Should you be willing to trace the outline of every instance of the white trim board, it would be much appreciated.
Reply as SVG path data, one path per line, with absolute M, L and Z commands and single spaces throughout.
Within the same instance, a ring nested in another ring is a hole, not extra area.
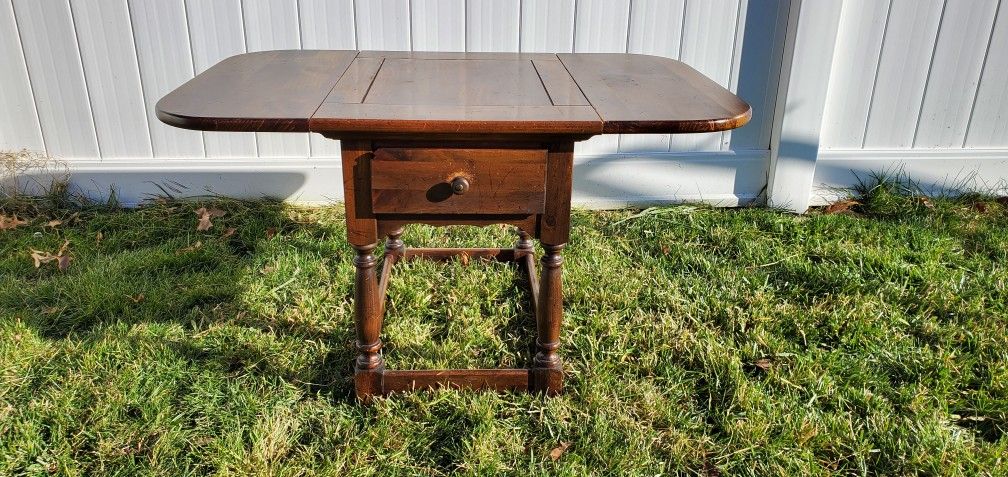
M 843 4 L 841 0 L 790 0 L 787 33 L 785 39 L 785 56 L 778 90 L 771 135 L 767 201 L 770 205 L 801 213 L 808 208 L 813 185 L 831 69 L 841 11 Z
M 931 195 L 972 189 L 988 193 L 1003 195 L 1008 194 L 1008 149 L 923 149 L 849 150 L 825 149 L 820 151 L 816 167 L 811 205 L 826 205 L 843 195 L 842 189 L 856 185 L 859 177 L 867 181 L 873 173 L 895 174 L 899 173 L 913 181 Z
M 279 158 L 234 158 L 200 159 L 186 158 L 74 160 L 66 161 L 74 188 L 95 200 L 105 200 L 113 189 L 120 204 L 131 206 L 163 194 L 158 184 L 180 197 L 212 194 L 238 198 L 272 197 L 303 205 L 329 204 L 342 200 L 342 180 L 340 158 L 325 157 L 305 159 Z M 575 161 L 573 202 L 578 207 L 605 209 L 683 202 L 700 202 L 729 207 L 748 204 L 761 196 L 765 183 L 769 151 L 750 150 L 691 153 L 630 153 L 576 156 Z M 41 174 L 36 180 L 48 182 Z

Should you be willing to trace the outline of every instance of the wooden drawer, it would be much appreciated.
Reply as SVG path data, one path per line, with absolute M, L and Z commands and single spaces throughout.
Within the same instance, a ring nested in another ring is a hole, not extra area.
M 546 151 L 534 149 L 401 148 L 381 148 L 376 150 L 371 165 L 371 196 L 373 212 L 379 214 L 538 214 L 544 211 L 545 198 Z

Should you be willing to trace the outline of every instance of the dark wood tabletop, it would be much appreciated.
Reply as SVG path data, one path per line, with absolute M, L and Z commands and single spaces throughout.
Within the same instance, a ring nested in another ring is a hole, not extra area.
M 684 133 L 720 131 L 740 127 L 751 118 L 750 106 L 735 95 L 682 62 L 662 57 L 631 54 L 585 54 L 450 53 L 306 50 L 283 50 L 242 54 L 224 60 L 168 94 L 157 103 L 157 115 L 166 124 L 189 129 L 227 131 L 319 132 L 331 137 L 359 134 L 542 134 L 587 136 L 604 133 Z

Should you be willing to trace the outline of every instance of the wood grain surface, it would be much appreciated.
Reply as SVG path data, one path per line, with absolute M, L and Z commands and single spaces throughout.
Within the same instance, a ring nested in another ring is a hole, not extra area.
M 225 59 L 168 94 L 156 104 L 158 119 L 170 125 L 190 129 L 230 131 L 283 132 L 306 132 L 312 115 L 357 55 L 355 51 L 305 50 L 279 50 L 242 54 Z
M 333 138 L 403 134 L 571 135 L 581 137 L 604 133 L 682 133 L 719 131 L 743 126 L 752 115 L 749 106 L 735 95 L 683 63 L 663 57 L 629 54 L 469 53 L 302 50 L 249 53 L 228 58 L 166 95 L 157 105 L 158 118 L 171 125 L 192 129 L 267 132 L 314 131 Z
M 374 213 L 460 214 L 530 214 L 543 212 L 545 198 L 546 150 L 444 148 L 436 149 L 389 148 L 376 150 L 371 165 L 371 200 Z M 465 179 L 470 187 L 464 193 L 458 194 L 451 189 L 451 182 L 457 178 Z

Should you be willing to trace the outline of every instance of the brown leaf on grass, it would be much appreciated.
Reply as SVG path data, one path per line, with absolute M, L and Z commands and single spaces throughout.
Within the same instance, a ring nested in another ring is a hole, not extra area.
M 222 210 L 215 208 L 208 209 L 205 207 L 201 207 L 194 211 L 198 218 L 197 231 L 205 231 L 210 229 L 213 225 L 211 219 L 222 217 L 227 213 Z
M 459 256 L 460 262 L 461 262 L 463 266 L 468 266 L 470 261 L 470 257 L 469 256 L 466 252 L 462 252 Z
M 972 206 L 974 210 L 982 214 L 987 213 L 988 209 L 988 207 L 986 203 L 982 202 L 974 202 Z
M 206 231 L 212 228 L 212 223 L 209 215 L 201 215 L 198 220 L 198 223 L 196 229 L 198 231 Z
M 46 315 L 52 315 L 58 313 L 61 309 L 60 307 L 56 306 L 47 306 L 42 308 L 42 313 Z
M 236 228 L 232 227 L 228 227 L 230 228 L 225 229 L 221 236 L 222 239 L 227 238 L 233 236 L 236 232 Z
M 825 214 L 832 214 L 849 212 L 851 208 L 855 206 L 860 205 L 860 202 L 852 199 L 845 199 L 834 202 L 826 207 L 824 211 Z
M 64 244 L 60 248 L 56 255 L 57 261 L 57 268 L 61 271 L 65 271 L 69 266 L 72 258 L 69 254 L 69 247 L 70 243 L 69 240 L 65 240 Z
M 667 245 L 662 245 L 661 248 L 663 255 L 667 255 L 666 256 L 670 253 L 670 247 Z
M 274 227 L 268 227 L 265 232 L 267 240 L 268 239 L 270 239 L 274 237 L 277 233 L 277 229 Z
M 552 461 L 557 461 L 568 449 L 572 444 L 569 442 L 561 442 L 559 445 L 550 451 L 549 456 Z
M 103 239 L 103 233 L 100 231 L 99 230 L 96 234 L 96 238 L 95 240 L 96 244 L 99 244 Z
M 144 301 L 145 297 L 143 293 L 139 294 L 130 296 L 127 297 L 134 303 L 140 303 Z
M 189 252 L 194 251 L 202 247 L 202 242 L 198 240 L 191 245 L 181 248 L 176 251 L 176 254 L 181 254 Z
M 759 369 L 765 371 L 769 370 L 772 366 L 772 361 L 768 358 L 760 358 L 754 362 L 754 366 Z
M 55 228 L 63 224 L 69 225 L 75 221 L 79 219 L 80 212 L 76 212 L 73 214 L 64 220 L 65 219 L 54 219 L 50 220 L 42 226 L 45 227 Z
M 69 267 L 72 260 L 69 251 L 70 242 L 67 239 L 55 255 L 49 252 L 32 249 L 30 253 L 34 263 L 35 268 L 40 268 L 41 264 L 45 264 L 56 261 L 57 270 L 64 271 Z
M 32 249 L 31 252 L 31 258 L 33 259 L 35 268 L 40 268 L 41 264 L 50 262 L 53 259 L 51 253 Z
M 928 197 L 920 196 L 921 197 L 916 197 L 916 200 L 922 205 L 928 208 L 934 209 L 934 205 L 933 203 Z
M 15 215 L 8 217 L 5 215 L 0 214 L 0 230 L 11 230 L 15 229 L 20 226 L 28 223 L 29 222 L 20 219 Z

